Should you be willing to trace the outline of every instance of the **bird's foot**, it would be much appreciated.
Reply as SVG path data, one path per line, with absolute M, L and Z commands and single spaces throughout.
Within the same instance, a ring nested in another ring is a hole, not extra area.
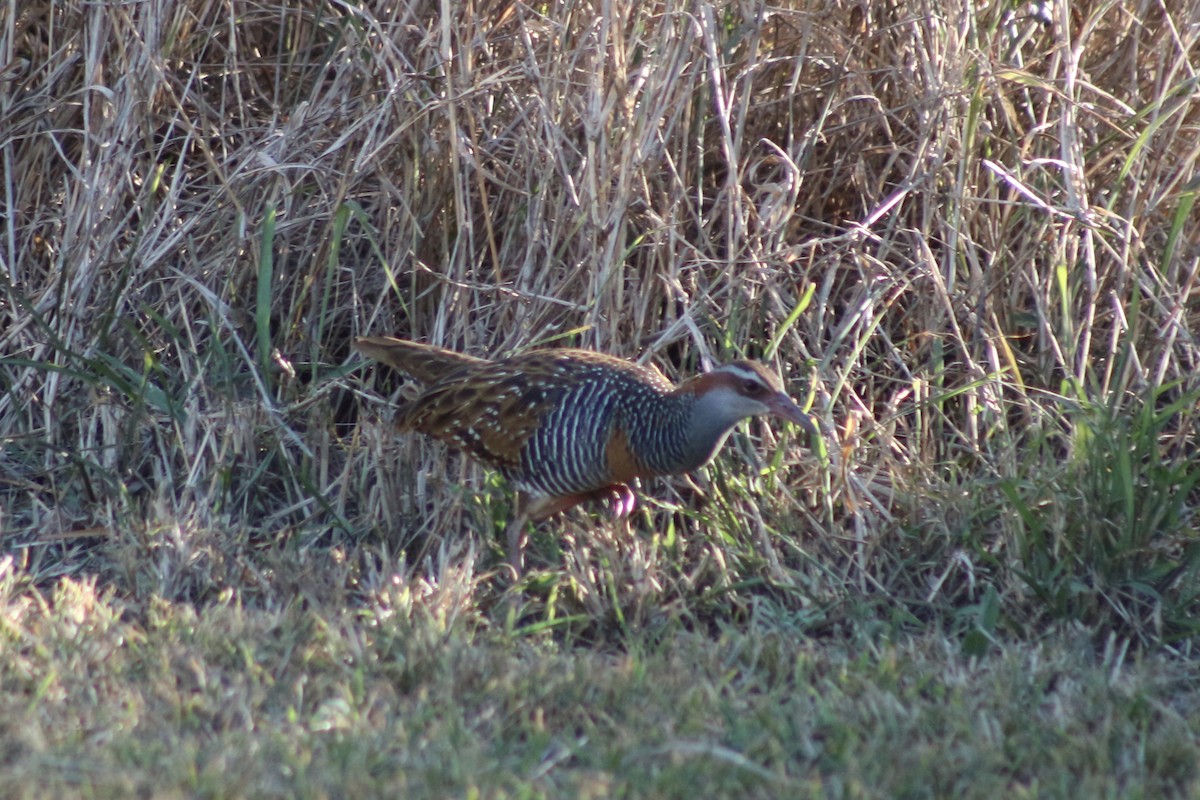
M 618 484 L 605 490 L 607 496 L 606 501 L 613 518 L 620 519 L 629 516 L 635 508 L 637 500 L 636 496 L 629 486 L 624 484 Z

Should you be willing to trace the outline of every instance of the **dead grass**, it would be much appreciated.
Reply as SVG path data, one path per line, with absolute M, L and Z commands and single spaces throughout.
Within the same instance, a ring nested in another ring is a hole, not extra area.
M 1197 8 L 1129 2 L 933 9 L 919 3 L 753 5 L 430 3 L 149 3 L 24 2 L 0 7 L 0 514 L 9 654 L 1 664 L 10 721 L 44 717 L 42 728 L 12 721 L 0 740 L 25 794 L 48 765 L 94 757 L 97 770 L 55 786 L 106 796 L 143 786 L 161 754 L 180 753 L 158 794 L 324 794 L 350 775 L 367 791 L 573 795 L 679 794 L 699 759 L 729 793 L 809 796 L 964 795 L 964 775 L 993 775 L 997 791 L 1068 796 L 1082 784 L 1102 795 L 1194 789 L 1194 687 L 1153 683 L 1194 656 L 1198 603 L 1196 420 L 1200 405 L 1197 58 Z M 492 574 L 511 497 L 495 478 L 434 443 L 391 435 L 387 403 L 399 380 L 361 365 L 348 343 L 363 333 L 396 333 L 483 354 L 565 343 L 650 360 L 676 376 L 742 353 L 771 359 L 824 421 L 823 443 L 754 422 L 696 482 L 656 482 L 628 531 L 580 511 L 541 528 L 532 542 L 537 571 L 520 598 Z M 780 649 L 780 664 L 813 662 L 871 684 L 870 701 L 822 705 L 828 686 L 802 670 L 781 689 L 758 661 L 747 686 L 680 665 L 676 636 L 698 660 L 764 647 L 763 619 L 815 644 Z M 965 669 L 953 724 L 903 709 L 928 697 L 889 690 L 883 675 L 896 658 L 917 673 Z M 409 697 L 413 658 L 462 680 L 458 657 L 501 665 L 474 705 Z M 647 671 L 681 669 L 711 709 L 649 681 L 601 687 L 615 653 L 645 647 Z M 1086 694 L 1023 732 L 998 674 L 1014 663 L 1029 668 L 1012 705 L 1042 707 L 1062 673 Z M 921 731 L 912 782 L 863 769 Z M 524 708 L 531 684 L 561 668 L 586 688 Z M 409 762 L 397 717 L 431 720 L 428 763 Z M 649 697 L 650 711 L 579 721 L 592 690 L 618 704 Z M 1110 713 L 1107 750 L 1078 744 L 1091 702 Z M 320 724 L 337 706 L 364 737 L 325 738 Z M 816 709 L 831 722 L 811 739 L 790 728 Z M 598 735 L 629 746 L 591 759 L 578 754 Z M 536 783 L 537 764 L 569 765 L 565 783 Z M 786 720 L 769 712 L 794 696 L 819 699 Z M 321 702 L 301 697 L 306 674 L 325 682 Z M 95 717 L 75 719 L 80 696 L 101 702 Z M 665 726 L 674 732 L 652 745 L 635 731 Z M 1090 648 L 1094 660 L 1076 676 L 1067 661 Z M 1118 671 L 1133 687 L 1108 706 Z M 258 777 L 250 765 L 274 758 L 280 771 Z M 992 699 L 985 712 L 966 708 L 974 691 Z M 404 632 L 380 633 L 397 606 Z M 968 670 L 947 654 L 988 657 Z M 1125 672 L 1129 651 L 1152 660 Z M 869 646 L 865 662 L 836 653 Z M 1053 773 L 1031 765 L 1047 749 Z

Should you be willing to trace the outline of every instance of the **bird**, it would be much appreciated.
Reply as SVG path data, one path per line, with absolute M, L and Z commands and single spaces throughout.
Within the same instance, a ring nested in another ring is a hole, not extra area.
M 763 364 L 748 360 L 734 360 L 673 385 L 658 369 L 595 351 L 579 349 L 539 349 L 491 360 L 435 346 L 386 336 L 359 337 L 353 344 L 360 353 L 414 378 L 423 388 L 395 411 L 398 430 L 418 432 L 447 443 L 500 472 L 517 490 L 516 513 L 506 532 L 510 563 L 518 577 L 523 573 L 526 523 L 540 521 L 588 500 L 608 500 L 615 517 L 629 516 L 637 500 L 629 484 L 636 479 L 692 473 L 713 459 L 738 421 L 760 415 L 772 415 L 802 426 L 810 435 L 820 436 L 815 422 L 785 392 L 780 378 Z

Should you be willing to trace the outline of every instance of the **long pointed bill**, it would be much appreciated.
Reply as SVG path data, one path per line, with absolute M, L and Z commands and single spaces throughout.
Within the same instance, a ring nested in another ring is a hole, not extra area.
M 811 436 L 820 436 L 818 427 L 812 416 L 803 411 L 790 397 L 783 393 L 779 393 L 764 401 L 772 414 L 802 426 Z

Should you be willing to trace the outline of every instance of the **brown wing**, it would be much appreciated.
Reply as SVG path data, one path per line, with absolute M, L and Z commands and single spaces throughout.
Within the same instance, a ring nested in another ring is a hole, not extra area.
M 398 411 L 397 423 L 400 428 L 418 431 L 465 450 L 481 461 L 511 474 L 520 469 L 521 450 L 540 424 L 545 414 L 559 402 L 569 386 L 565 380 L 534 381 L 507 362 L 485 362 L 454 372 L 452 380 L 434 383 L 418 397 Z

